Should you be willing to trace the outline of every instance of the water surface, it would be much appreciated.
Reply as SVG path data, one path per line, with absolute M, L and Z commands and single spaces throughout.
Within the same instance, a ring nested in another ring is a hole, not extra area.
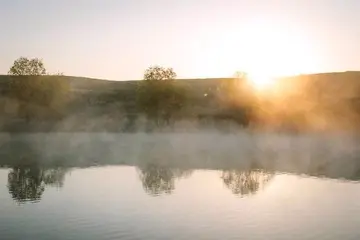
M 3 167 L 0 171 L 0 239 L 315 239 L 360 239 L 360 234 L 360 191 L 356 141 L 351 138 L 324 138 L 303 140 L 307 136 L 293 137 L 285 136 L 265 137 L 249 140 L 240 139 L 233 135 L 218 135 L 216 139 L 205 137 L 209 135 L 160 135 L 153 137 L 123 136 L 100 135 L 78 139 L 64 135 L 33 135 L 8 137 L 1 150 Z M 65 144 L 70 141 L 79 143 L 76 150 Z M 59 161 L 61 154 L 69 157 L 71 161 Z M 91 148 L 95 156 L 91 158 Z M 15 152 L 20 146 L 22 151 Z

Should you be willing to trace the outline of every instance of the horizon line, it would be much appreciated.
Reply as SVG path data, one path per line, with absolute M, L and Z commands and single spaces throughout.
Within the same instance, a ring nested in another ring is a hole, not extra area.
M 304 76 L 311 75 L 335 74 L 344 73 L 360 73 L 360 70 L 347 70 L 345 71 L 325 72 L 302 73 L 298 74 L 281 76 L 273 77 L 273 79 L 289 78 L 294 77 Z M 90 80 L 110 81 L 117 82 L 128 82 L 137 81 L 141 81 L 144 79 L 139 79 L 119 80 L 111 79 L 82 76 L 68 75 L 62 75 L 59 77 L 78 78 L 82 78 Z M 206 80 L 210 79 L 214 80 L 229 79 L 233 79 L 237 77 L 231 77 L 227 76 L 229 77 L 208 77 L 188 78 L 176 78 L 173 80 Z M 0 77 L 13 76 L 15 75 L 4 74 L 0 74 Z M 42 76 L 47 76 L 45 75 L 39 75 Z M 48 75 L 51 76 L 53 75 Z

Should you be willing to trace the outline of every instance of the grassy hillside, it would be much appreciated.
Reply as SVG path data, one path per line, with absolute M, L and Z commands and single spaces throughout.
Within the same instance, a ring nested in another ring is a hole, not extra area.
M 350 72 L 322 73 L 287 77 L 278 79 L 281 88 L 289 90 L 283 94 L 291 93 L 295 91 L 305 91 L 315 87 L 335 96 L 341 98 L 350 98 L 359 96 L 360 82 L 360 72 L 354 71 Z M 105 93 L 120 92 L 124 93 L 129 92 L 133 93 L 135 90 L 139 80 L 120 81 L 112 80 L 106 80 L 82 77 L 60 76 L 60 78 L 70 82 L 71 90 L 75 93 L 90 92 L 99 93 Z M 185 86 L 192 92 L 195 92 L 201 95 L 213 90 L 223 81 L 232 78 L 205 78 L 201 79 L 177 79 L 178 84 Z M 6 84 L 9 82 L 10 76 L 6 75 L 0 75 L 0 91 L 6 91 Z
M 295 76 L 277 79 L 278 94 L 274 97 L 259 94 L 257 100 L 252 105 L 257 116 L 253 121 L 278 125 L 288 124 L 305 126 L 310 125 L 319 126 L 344 124 L 353 126 L 359 120 L 360 106 L 358 99 L 360 99 L 360 72 L 342 72 L 340 73 L 325 73 Z M 69 83 L 70 91 L 67 97 L 69 102 L 67 106 L 66 119 L 72 118 L 79 125 L 85 125 L 89 122 L 96 122 L 107 120 L 102 125 L 113 125 L 113 129 L 117 128 L 118 124 L 131 121 L 135 121 L 138 117 L 131 117 L 139 114 L 136 107 L 136 93 L 139 81 L 113 81 L 80 77 L 62 76 L 55 77 Z M 187 105 L 182 112 L 183 117 L 187 116 L 213 115 L 216 121 L 225 120 L 230 117 L 222 112 L 224 107 L 216 96 L 219 86 L 231 78 L 211 78 L 207 79 L 179 79 L 175 82 L 186 89 L 187 99 Z M 0 74 L 0 91 L 2 98 L 1 105 L 3 119 L 7 119 L 7 125 L 19 120 L 16 114 L 6 118 L 8 112 L 16 112 L 21 100 L 14 99 L 8 100 L 10 76 Z M 30 105 L 31 112 L 45 112 L 49 110 L 26 103 Z M 242 95 L 249 93 L 239 92 L 239 100 Z
M 277 79 L 286 84 L 291 84 L 295 83 L 301 85 L 307 84 L 311 82 L 322 81 L 326 81 L 326 84 L 331 84 L 335 87 L 341 86 L 346 86 L 350 84 L 360 85 L 360 71 L 350 71 L 348 72 L 322 73 L 316 74 L 312 74 L 293 76 L 281 78 Z M 135 87 L 139 80 L 118 81 L 116 80 L 106 80 L 91 78 L 82 77 L 64 76 L 59 77 L 69 81 L 74 91 L 94 91 L 92 90 L 100 91 L 127 90 Z M 185 84 L 191 86 L 196 89 L 200 88 L 205 89 L 213 87 L 219 84 L 223 80 L 230 79 L 232 78 L 201 78 L 199 79 L 180 79 L 176 80 L 183 83 L 180 84 Z M 0 75 L 0 84 L 2 88 L 9 80 L 11 76 L 7 75 Z

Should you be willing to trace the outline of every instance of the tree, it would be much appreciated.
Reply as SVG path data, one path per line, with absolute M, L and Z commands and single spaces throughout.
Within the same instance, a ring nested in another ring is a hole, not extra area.
M 185 93 L 184 89 L 177 85 L 175 81 L 176 74 L 172 68 L 165 68 L 158 66 L 152 66 L 147 69 L 144 74 L 144 80 L 139 83 L 137 91 L 137 103 L 139 110 L 145 114 L 149 120 L 154 120 L 157 125 L 164 124 L 162 123 L 169 124 L 171 119 L 177 111 L 178 111 L 182 108 L 185 102 Z M 159 120 L 165 120 L 162 122 Z
M 8 177 L 8 183 L 7 187 L 13 199 L 19 203 L 23 203 L 27 201 L 36 201 L 40 200 L 43 193 L 45 189 L 45 186 L 41 178 L 41 174 L 38 168 L 31 169 L 33 168 L 28 169 L 20 168 L 14 168 L 9 172 Z
M 140 168 L 139 171 L 139 177 L 142 183 L 143 187 L 144 190 L 151 195 L 152 195 L 156 196 L 164 193 L 169 194 L 171 194 L 175 188 L 175 180 L 172 172 L 171 169 L 154 165 L 149 165 L 144 168 Z
M 248 170 L 246 171 L 236 170 L 223 171 L 223 172 L 221 177 L 225 185 L 231 190 L 233 194 L 241 196 L 252 195 L 258 192 L 262 188 L 273 178 L 273 174 L 271 173 L 259 170 Z
M 28 120 L 35 118 L 44 117 L 57 118 L 62 116 L 64 112 L 68 97 L 68 93 L 70 89 L 70 82 L 60 73 L 51 76 L 47 74 L 42 60 L 36 58 L 30 59 L 21 57 L 15 61 L 8 74 L 12 75 L 9 84 L 9 97 L 17 100 L 19 104 L 18 113 L 20 117 L 24 117 Z
M 146 70 L 144 74 L 144 80 L 174 80 L 177 76 L 177 75 L 172 68 L 166 68 L 156 65 L 154 66 L 152 66 L 147 69 Z
M 7 183 L 8 190 L 13 200 L 19 203 L 24 203 L 30 201 L 40 201 L 46 186 L 61 187 L 63 186 L 64 181 L 67 170 L 62 168 L 52 169 L 44 169 L 37 166 L 32 166 L 28 168 L 20 167 L 14 167 L 8 174 L 8 185 Z
M 171 194 L 175 189 L 175 180 L 177 179 L 189 177 L 192 173 L 192 171 L 183 169 L 171 168 L 166 167 L 155 164 L 147 164 L 149 165 L 139 167 L 138 170 L 139 177 L 142 183 L 144 191 L 153 196 L 157 196 L 163 194 Z
M 8 73 L 10 74 L 8 75 L 15 75 L 19 76 L 28 75 L 35 76 L 42 75 L 46 75 L 46 70 L 43 62 L 41 59 L 35 58 L 30 59 L 23 57 L 21 57 L 14 61 L 14 62 Z

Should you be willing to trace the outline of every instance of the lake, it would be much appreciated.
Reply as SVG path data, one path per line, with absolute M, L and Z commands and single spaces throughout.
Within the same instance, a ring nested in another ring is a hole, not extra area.
M 222 134 L 207 131 L 207 133 L 109 134 L 105 133 L 51 134 L 0 134 L 1 147 L 0 190 L 0 239 L 315 239 L 360 239 L 360 183 L 359 141 L 356 137 L 343 134 L 331 135 L 309 134 L 297 135 L 266 133 L 260 134 L 249 133 Z

